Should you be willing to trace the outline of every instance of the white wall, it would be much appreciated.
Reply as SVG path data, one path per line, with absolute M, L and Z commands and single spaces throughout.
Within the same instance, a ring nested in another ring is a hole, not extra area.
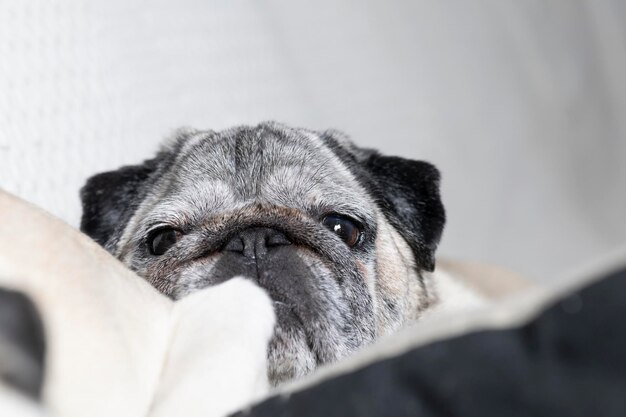
M 81 214 L 77 191 L 88 175 L 149 157 L 163 137 L 180 125 L 215 129 L 269 119 L 320 129 L 334 126 L 348 132 L 360 144 L 379 148 L 388 153 L 431 160 L 442 169 L 444 198 L 450 216 L 440 253 L 456 257 L 497 263 L 546 281 L 626 242 L 626 78 L 626 4 L 622 1 L 545 0 L 405 1 L 330 0 L 313 2 L 291 1 L 110 0 L 105 2 L 3 0 L 0 6 L 0 186 L 42 206 L 76 225 Z

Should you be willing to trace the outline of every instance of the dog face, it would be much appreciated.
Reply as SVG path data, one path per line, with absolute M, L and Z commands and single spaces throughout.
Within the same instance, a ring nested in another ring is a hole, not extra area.
M 267 291 L 274 302 L 278 322 L 269 349 L 269 379 L 274 384 L 309 373 L 318 365 L 333 362 L 415 318 L 436 299 L 425 271 L 434 269 L 434 252 L 442 231 L 445 217 L 438 190 L 439 172 L 428 163 L 383 156 L 375 152 L 358 148 L 337 132 L 320 133 L 266 122 L 256 127 L 239 127 L 221 132 L 183 131 L 150 161 L 91 177 L 81 192 L 84 212 L 80 228 L 162 292 L 175 299 L 236 276 L 247 276 Z

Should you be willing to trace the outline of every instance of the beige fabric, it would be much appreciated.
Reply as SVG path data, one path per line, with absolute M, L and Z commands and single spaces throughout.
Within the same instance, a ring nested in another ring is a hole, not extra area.
M 28 204 L 0 191 L 0 285 L 23 291 L 33 299 L 43 317 L 47 343 L 44 395 L 45 406 L 51 415 L 63 417 L 102 417 L 175 416 L 176 403 L 187 405 L 187 415 L 219 416 L 245 405 L 252 398 L 263 394 L 267 388 L 265 372 L 266 347 L 273 329 L 274 319 L 271 303 L 263 291 L 249 282 L 239 279 L 203 291 L 179 303 L 171 302 L 78 231 Z M 229 349 L 231 345 L 245 348 Z
M 489 265 L 473 262 L 444 259 L 445 260 L 438 260 L 438 270 L 444 271 L 474 290 L 486 298 L 492 300 L 496 300 L 512 296 L 531 289 L 536 286 L 531 281 L 516 273 L 496 266 Z
M 47 415 L 38 403 L 37 404 L 31 399 L 21 395 L 5 385 L 0 380 L 0 416 L 21 417 L 46 417 Z
M 165 298 L 85 236 L 62 222 L 18 199 L 0 191 L 0 285 L 24 291 L 35 301 L 43 318 L 48 344 L 46 361 L 45 406 L 49 415 L 61 417 L 104 416 L 134 416 L 163 417 L 182 415 L 211 417 L 223 416 L 264 395 L 267 389 L 265 353 L 274 323 L 272 307 L 266 295 L 248 281 L 236 278 L 226 283 L 197 293 L 176 304 Z M 302 389 L 321 380 L 355 369 L 373 361 L 399 354 L 418 345 L 484 328 L 500 328 L 520 324 L 540 311 L 553 299 L 586 282 L 626 260 L 625 248 L 602 262 L 578 270 L 577 275 L 559 288 L 533 287 L 514 274 L 502 272 L 495 268 L 466 263 L 442 262 L 432 278 L 455 297 L 445 296 L 450 307 L 427 317 L 416 325 L 376 344 L 356 356 L 281 389 L 284 393 Z M 0 386 L 0 398 L 12 398 L 9 410 L 24 406 L 36 414 L 38 410 Z M 460 304 L 466 305 L 459 315 Z
M 225 416 L 234 412 L 265 395 L 269 390 L 266 371 L 267 363 L 267 346 L 273 333 L 274 317 L 272 305 L 263 292 L 248 280 L 236 278 L 215 287 L 194 294 L 177 303 L 174 310 L 176 325 L 172 333 L 167 362 L 155 395 L 150 417 L 190 417 Z

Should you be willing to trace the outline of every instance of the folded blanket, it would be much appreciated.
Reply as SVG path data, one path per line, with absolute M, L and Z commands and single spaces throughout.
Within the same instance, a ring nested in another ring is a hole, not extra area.
M 266 367 L 266 347 L 273 330 L 274 318 L 271 304 L 264 292 L 246 280 L 234 279 L 175 303 L 164 297 L 81 233 L 24 202 L 0 191 L 0 288 L 22 293 L 33 302 L 42 320 L 46 343 L 42 396 L 43 406 L 50 415 L 63 417 L 106 416 L 221 416 L 240 408 L 267 392 Z M 22 401 L 4 386 L 0 391 L 0 396 L 14 399 L 14 405 Z M 14 415 L 5 413 L 0 407 L 0 415 Z
M 267 396 L 266 349 L 275 323 L 271 302 L 263 291 L 245 279 L 235 278 L 176 302 L 167 299 L 80 232 L 0 190 L 0 300 L 13 319 L 0 321 L 0 415 L 171 417 L 176 416 L 225 416 Z M 527 290 L 523 296 L 505 296 L 491 284 L 503 275 L 499 271 L 490 277 L 492 295 L 501 297 L 498 305 L 476 304 L 474 310 L 454 311 L 452 298 L 415 326 L 381 341 L 348 359 L 279 389 L 272 398 L 248 411 L 254 416 L 382 415 L 584 415 L 596 409 L 602 415 L 626 415 L 624 396 L 626 366 L 619 355 L 626 350 L 623 326 L 623 276 L 594 284 L 602 274 L 585 272 L 561 288 Z M 626 263 L 626 250 L 616 255 L 609 272 Z M 485 284 L 485 279 L 464 282 L 471 287 Z

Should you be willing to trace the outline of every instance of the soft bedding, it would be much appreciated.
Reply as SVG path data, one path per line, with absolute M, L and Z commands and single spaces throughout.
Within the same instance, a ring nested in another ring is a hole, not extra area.
M 528 288 L 515 279 L 496 291 L 497 278 L 507 275 L 491 269 L 488 280 L 480 278 L 479 268 L 448 269 L 448 273 L 475 277 L 465 283 L 475 288 L 487 286 L 498 301 L 461 312 L 446 309 L 342 362 L 269 393 L 266 371 L 266 349 L 275 323 L 270 299 L 248 280 L 236 278 L 199 292 L 175 303 L 162 295 L 78 231 L 17 198 L 0 191 L 0 298 L 4 300 L 4 321 L 0 319 L 0 415 L 48 416 L 224 416 L 242 409 L 238 416 L 399 416 L 551 416 L 626 416 L 626 335 L 624 294 L 626 290 L 626 251 L 620 251 L 608 261 L 558 288 Z

